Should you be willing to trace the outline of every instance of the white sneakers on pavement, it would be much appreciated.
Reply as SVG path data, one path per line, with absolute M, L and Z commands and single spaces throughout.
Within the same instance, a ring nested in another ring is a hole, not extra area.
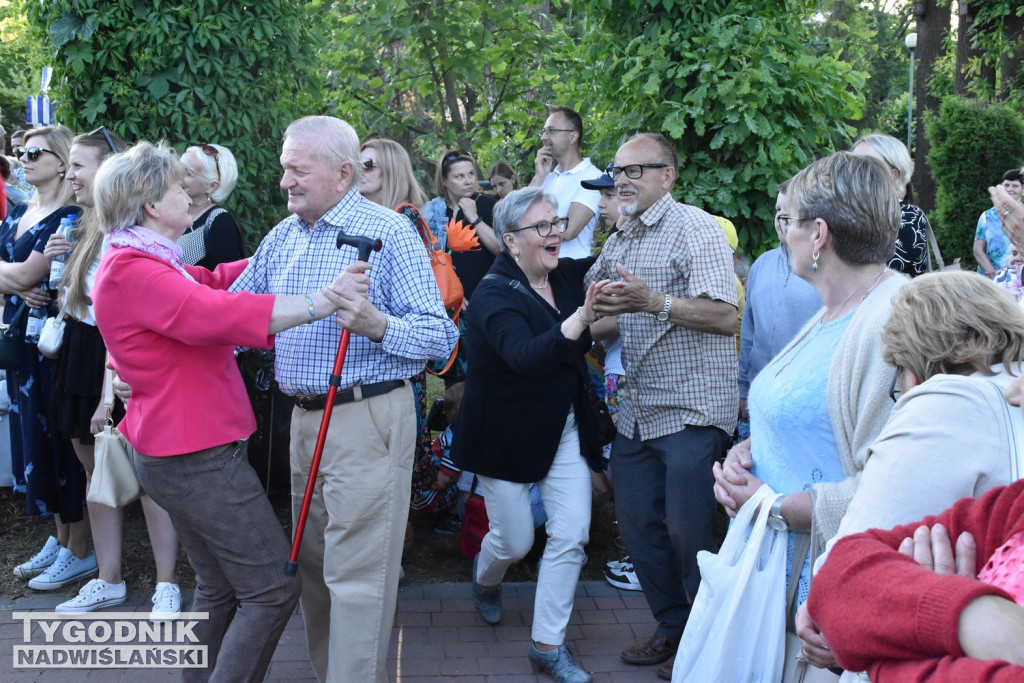
M 13 571 L 16 576 L 27 579 L 36 576 L 53 564 L 56 559 L 60 548 L 56 537 L 50 536 L 41 550 L 29 560 L 15 567 Z
M 612 561 L 607 563 L 604 572 L 605 578 L 608 583 L 613 586 L 621 589 L 641 592 L 642 588 L 635 572 L 631 558 L 627 555 L 620 561 Z
M 62 587 L 74 581 L 96 574 L 98 570 L 95 555 L 92 551 L 84 558 L 78 558 L 67 548 L 59 547 L 56 559 L 40 574 L 28 582 L 29 587 L 38 590 L 54 590 Z
M 165 621 L 174 620 L 178 618 L 180 614 L 181 598 L 180 590 L 177 584 L 166 582 L 158 582 L 152 599 L 153 607 L 150 617 L 150 621 Z
M 58 605 L 55 609 L 55 613 L 72 614 L 85 613 L 101 608 L 114 606 L 124 603 L 126 598 L 126 585 L 123 581 L 117 584 L 112 584 L 99 578 L 91 580 L 82 587 L 76 597 Z

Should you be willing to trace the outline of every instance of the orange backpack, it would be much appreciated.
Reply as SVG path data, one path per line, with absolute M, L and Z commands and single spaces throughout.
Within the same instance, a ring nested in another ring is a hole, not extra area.
M 426 248 L 431 267 L 447 312 L 457 328 L 464 297 L 463 286 L 455 272 L 450 255 L 443 250 L 418 209 L 412 204 L 404 203 L 396 207 L 396 211 L 410 219 L 417 230 Z M 442 375 L 449 370 L 456 358 L 458 347 L 458 342 L 442 370 L 436 372 L 428 366 L 427 370 L 435 375 Z

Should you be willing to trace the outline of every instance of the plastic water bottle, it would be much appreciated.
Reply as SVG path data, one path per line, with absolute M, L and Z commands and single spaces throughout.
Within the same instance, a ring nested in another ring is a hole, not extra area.
M 43 326 L 48 316 L 46 307 L 40 308 L 30 308 L 26 324 L 25 342 L 31 344 L 38 344 Z
M 49 289 L 56 291 L 60 289 L 63 273 L 68 252 L 66 252 L 53 257 L 51 264 L 49 278 Z M 77 214 L 71 214 L 61 219 L 57 233 L 67 241 L 71 242 L 78 220 Z

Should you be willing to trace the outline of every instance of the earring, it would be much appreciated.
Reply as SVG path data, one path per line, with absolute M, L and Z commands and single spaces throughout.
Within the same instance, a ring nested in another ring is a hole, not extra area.
M 817 262 L 819 258 L 820 254 L 816 249 L 811 256 L 813 260 L 811 269 L 814 273 L 818 270 L 818 266 Z
M 66 171 L 60 171 L 59 170 L 58 175 L 61 179 L 64 179 L 66 174 Z
M 514 259 L 518 265 L 520 262 L 520 256 L 518 253 L 514 255 Z

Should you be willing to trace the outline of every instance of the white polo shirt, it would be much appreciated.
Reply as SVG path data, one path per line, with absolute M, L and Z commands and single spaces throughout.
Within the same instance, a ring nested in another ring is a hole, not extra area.
M 591 256 L 591 249 L 593 245 L 593 232 L 596 225 L 598 213 L 598 203 L 601 196 L 599 191 L 583 189 L 579 181 L 595 179 L 602 175 L 602 171 L 592 164 L 589 158 L 585 158 L 571 170 L 563 171 L 558 166 L 546 176 L 541 186 L 544 191 L 553 195 L 558 203 L 556 209 L 558 218 L 567 216 L 572 203 L 579 203 L 590 209 L 594 215 L 581 231 L 576 238 L 562 243 L 559 256 L 563 258 L 583 258 Z

